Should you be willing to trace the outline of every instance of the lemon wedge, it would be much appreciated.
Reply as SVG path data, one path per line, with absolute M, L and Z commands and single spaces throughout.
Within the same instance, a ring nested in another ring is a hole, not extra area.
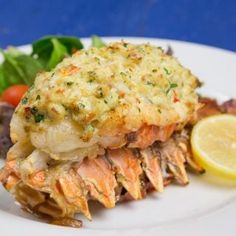
M 217 115 L 206 118 L 198 122 L 194 127 L 191 136 L 191 144 L 194 158 L 198 163 L 206 169 L 218 175 L 223 177 L 227 177 L 232 179 L 236 179 L 236 116 L 225 114 L 220 114 L 222 115 Z

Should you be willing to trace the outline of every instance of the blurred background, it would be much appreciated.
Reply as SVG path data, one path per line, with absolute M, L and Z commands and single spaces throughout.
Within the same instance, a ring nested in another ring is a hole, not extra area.
M 55 0 L 57 1 L 43 0 L 38 1 L 30 0 L 0 0 L 0 47 L 5 47 L 8 45 L 20 45 L 30 43 L 42 36 L 48 34 L 58 34 L 75 35 L 81 37 L 87 37 L 93 34 L 101 36 L 139 36 L 163 38 L 182 40 L 206 44 L 236 51 L 236 0 L 65 0 Z

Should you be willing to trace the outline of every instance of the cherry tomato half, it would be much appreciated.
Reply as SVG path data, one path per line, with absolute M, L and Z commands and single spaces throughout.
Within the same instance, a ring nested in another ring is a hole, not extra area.
M 2 95 L 1 99 L 6 102 L 10 104 L 11 104 L 16 107 L 19 103 L 22 97 L 26 92 L 29 88 L 27 85 L 13 85 L 5 90 Z

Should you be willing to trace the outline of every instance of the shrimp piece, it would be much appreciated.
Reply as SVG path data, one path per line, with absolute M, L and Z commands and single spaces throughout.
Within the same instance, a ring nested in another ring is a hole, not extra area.
M 189 183 L 189 182 L 185 167 L 185 163 L 186 161 L 182 152 L 181 151 L 172 139 L 169 139 L 168 141 L 164 143 L 160 143 L 159 145 L 161 156 L 167 163 L 167 165 L 169 169 L 174 176 L 177 182 L 181 184 L 181 185 L 185 185 Z
M 173 137 L 176 143 L 176 144 L 182 152 L 186 160 L 186 162 L 191 169 L 191 170 L 195 172 L 195 173 L 202 174 L 206 171 L 205 170 L 195 162 L 193 158 L 191 149 L 189 140 L 190 138 L 190 130 L 185 129 L 180 132 L 175 134 Z
M 58 219 L 54 219 L 49 222 L 50 224 L 62 226 L 67 226 L 75 228 L 81 228 L 83 224 L 81 220 L 74 219 L 70 218 L 62 218 Z
M 32 152 L 33 148 L 32 146 L 27 144 L 21 143 L 18 142 L 18 143 L 12 146 L 9 151 L 7 155 L 7 160 L 6 158 L 5 166 L 0 172 L 0 180 L 4 185 L 5 188 L 9 191 L 14 188 L 16 184 L 18 184 L 21 178 L 19 168 L 18 170 L 19 161 L 28 155 Z
M 87 159 L 85 160 L 80 164 L 78 164 L 74 167 L 83 180 L 87 186 L 89 190 L 91 197 L 97 200 L 103 204 L 106 208 L 113 208 L 115 205 L 116 200 L 115 195 L 115 189 L 117 186 L 117 184 L 113 171 L 112 171 L 110 163 L 106 160 L 104 156 L 100 156 L 95 159 L 91 160 Z
M 52 181 L 55 183 L 52 189 L 51 196 L 55 199 L 58 204 L 64 211 L 62 216 L 69 216 L 73 217 L 74 213 L 77 212 L 82 212 L 90 221 L 91 219 L 91 215 L 89 211 L 88 204 L 86 196 L 87 196 L 87 190 L 85 185 L 81 178 L 77 173 L 75 170 L 71 169 L 67 171 L 60 171 L 60 176 L 56 175 L 55 181 Z
M 21 179 L 26 186 L 31 189 L 35 191 L 42 192 L 49 195 L 58 205 L 61 211 L 56 211 L 61 214 L 56 216 L 59 217 L 69 216 L 73 217 L 75 212 L 82 212 L 88 219 L 92 219 L 88 208 L 87 197 L 86 199 L 87 193 L 86 187 L 83 182 L 79 175 L 71 168 L 71 163 L 64 164 L 60 163 L 49 168 L 49 164 L 51 160 L 50 156 L 46 153 L 42 151 L 36 149 L 26 158 L 19 161 L 19 170 L 21 174 Z M 39 212 L 44 209 L 42 204 L 37 208 Z M 49 211 L 49 214 L 55 218 L 55 213 Z M 28 197 L 31 198 L 33 199 L 33 195 Z M 27 198 L 28 202 L 30 200 Z
M 44 202 L 45 202 L 45 195 L 42 193 L 38 191 L 33 189 L 25 184 L 21 181 L 15 186 L 14 191 L 16 200 L 29 210 L 33 210 L 36 206 Z
M 48 217 L 48 216 L 53 218 L 51 219 L 60 219 L 64 217 L 60 217 L 63 215 L 63 211 L 59 206 L 54 199 L 51 198 L 47 195 L 45 195 L 45 201 L 41 203 L 34 207 L 33 212 L 39 215 L 42 215 Z
M 39 189 L 43 187 L 44 185 L 45 187 L 46 174 L 45 170 L 41 170 L 37 172 L 32 174 L 29 176 L 29 180 L 28 182 L 30 186 L 34 186 L 34 188 Z
M 6 177 L 5 176 L 4 182 L 2 179 L 2 182 L 7 191 L 11 191 L 21 180 L 20 178 L 13 173 L 11 173 L 11 174 Z
M 22 160 L 19 161 L 18 167 L 20 174 L 21 172 L 21 177 L 22 181 L 26 183 L 29 186 L 37 190 L 41 190 L 43 189 L 41 188 L 45 186 L 46 174 L 45 172 L 48 168 L 48 164 L 47 164 L 50 160 L 50 156 L 46 153 L 42 151 L 40 151 L 36 149 L 26 158 Z
M 227 101 L 222 104 L 221 107 L 222 112 L 231 114 L 236 115 L 236 99 L 231 99 Z
M 0 170 L 0 183 L 1 181 L 4 187 L 5 187 L 7 191 L 9 191 L 14 188 L 16 184 L 20 181 L 20 177 L 18 172 L 17 169 L 16 164 L 16 160 L 5 161 L 5 167 Z
M 140 151 L 141 155 L 143 159 L 142 160 L 143 168 L 147 176 L 147 177 L 155 189 L 155 190 L 159 192 L 163 192 L 164 188 L 163 183 L 163 179 L 160 165 L 159 161 L 159 157 L 153 153 L 152 149 L 149 146 L 149 148 L 141 150 Z
M 27 142 L 27 143 L 22 142 L 18 142 L 12 146 L 9 150 L 7 155 L 7 159 L 8 161 L 12 160 L 21 159 L 25 158 L 31 154 L 34 149 L 34 148 L 31 144 Z
M 157 140 L 165 142 L 171 135 L 173 132 L 175 128 L 175 125 L 171 125 L 164 127 L 159 127 L 152 125 L 146 125 L 144 126 L 136 132 L 131 133 L 127 135 L 127 138 L 129 142 L 128 147 L 133 148 L 139 148 L 144 149 L 151 145 Z
M 216 100 L 205 97 L 203 97 L 199 99 L 199 102 L 204 105 L 197 111 L 194 124 L 195 123 L 200 120 L 206 117 L 214 115 L 219 114 L 221 113 L 220 106 L 218 105 Z
M 116 173 L 117 181 L 123 185 L 124 187 L 135 200 L 143 198 L 142 197 L 141 186 L 140 180 L 139 178 L 142 173 L 143 172 L 140 164 L 140 160 L 134 155 L 130 149 L 127 149 L 124 148 L 120 149 L 108 150 L 107 156 L 108 160 L 112 163 L 112 166 Z

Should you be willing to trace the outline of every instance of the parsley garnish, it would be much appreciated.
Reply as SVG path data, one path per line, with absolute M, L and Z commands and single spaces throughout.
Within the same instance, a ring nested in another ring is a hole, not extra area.
M 148 81 L 147 80 L 146 84 L 154 87 L 156 84 L 152 82 Z
M 85 105 L 83 103 L 79 103 L 79 107 L 81 108 L 85 108 Z
M 28 100 L 28 99 L 29 98 L 25 97 L 21 100 L 22 104 L 27 104 Z
M 68 86 L 70 86 L 74 84 L 75 83 L 70 81 L 65 84 Z
M 167 75 L 170 75 L 171 73 L 168 69 L 164 67 L 164 70 Z
M 89 76 L 90 77 L 95 78 L 96 76 L 96 72 L 94 71 L 89 71 L 87 72 Z
M 33 108 L 30 108 L 30 111 L 33 115 L 37 113 L 38 111 L 39 110 L 35 107 L 31 107 Z
M 38 123 L 44 120 L 44 118 L 45 118 L 43 114 L 39 113 L 37 107 L 33 107 L 31 108 L 30 109 L 31 114 L 35 117 L 34 118 L 35 122 Z
M 102 88 L 100 87 L 98 90 L 98 94 L 101 99 L 103 96 L 104 96 Z
M 93 132 L 95 129 L 93 125 L 91 124 L 89 124 L 86 128 L 88 132 Z
M 170 83 L 168 90 L 167 88 L 166 94 L 168 94 L 169 93 L 171 89 L 176 88 L 178 85 L 175 83 Z
M 45 118 L 43 114 L 39 114 L 38 112 L 38 114 L 34 114 L 34 119 L 36 123 L 38 123 L 44 120 L 44 118 Z
M 126 76 L 127 74 L 124 72 L 120 72 L 121 77 L 122 76 Z
M 94 58 L 99 65 L 100 63 L 100 59 L 98 57 L 94 57 Z
M 178 86 L 176 83 L 172 83 L 171 85 L 170 83 L 170 88 L 174 88 Z

